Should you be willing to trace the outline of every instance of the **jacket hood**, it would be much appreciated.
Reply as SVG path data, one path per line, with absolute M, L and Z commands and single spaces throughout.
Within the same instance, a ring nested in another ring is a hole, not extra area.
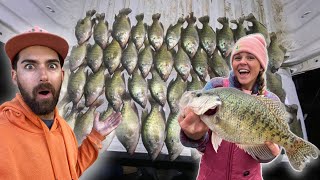
M 0 106 L 0 111 L 7 120 L 15 126 L 29 132 L 43 134 L 45 138 L 53 169 L 54 173 L 56 177 L 61 177 L 59 169 L 59 163 L 60 159 L 55 158 L 59 151 L 56 149 L 62 147 L 56 147 L 53 139 L 56 137 L 49 131 L 57 131 L 61 129 L 61 132 L 65 142 L 74 142 L 74 136 L 72 131 L 68 130 L 68 125 L 64 120 L 58 113 L 57 107 L 55 108 L 54 113 L 54 121 L 52 126 L 50 130 L 42 120 L 35 114 L 32 111 L 29 107 L 24 101 L 20 93 L 18 93 L 14 99 L 5 103 Z M 67 159 L 70 167 L 75 167 L 75 163 L 69 159 L 74 159 L 74 150 L 71 143 L 65 143 L 65 146 L 67 154 Z M 78 179 L 75 168 L 69 168 L 72 179 Z
M 34 133 L 42 133 L 44 132 L 44 128 L 48 128 L 42 120 L 34 113 L 32 111 L 29 106 L 25 103 L 21 95 L 22 94 L 17 93 L 15 98 L 10 101 L 3 103 L 0 107 L 0 112 L 3 112 L 4 114 L 11 123 L 20 128 Z M 54 122 L 50 130 L 51 131 L 53 131 L 57 129 L 59 124 L 57 118 L 62 119 L 59 115 L 58 112 L 57 108 L 55 108 L 54 113 Z

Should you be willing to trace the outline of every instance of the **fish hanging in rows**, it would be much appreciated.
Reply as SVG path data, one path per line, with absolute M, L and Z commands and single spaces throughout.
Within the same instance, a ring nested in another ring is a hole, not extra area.
M 188 26 L 184 29 L 182 29 L 181 34 L 181 39 L 182 47 L 189 56 L 191 58 L 194 56 L 199 46 L 199 36 L 197 31 L 196 24 L 195 25 L 197 18 L 195 17 L 194 16 L 192 11 L 189 16 L 186 17 L 186 21 L 188 22 Z
M 130 20 L 128 16 L 132 11 L 130 8 L 124 8 L 120 10 L 118 15 L 115 15 L 115 20 L 112 27 L 112 31 L 111 36 L 112 34 L 113 39 L 117 40 L 122 48 L 124 48 L 126 45 L 130 37 L 131 29 L 131 24 Z
M 80 45 L 87 41 L 91 37 L 92 33 L 92 28 L 94 24 L 95 18 L 92 19 L 93 15 L 97 12 L 94 10 L 90 10 L 86 12 L 86 17 L 83 19 L 78 20 L 76 25 L 75 28 L 75 35 L 77 39 L 79 45 Z

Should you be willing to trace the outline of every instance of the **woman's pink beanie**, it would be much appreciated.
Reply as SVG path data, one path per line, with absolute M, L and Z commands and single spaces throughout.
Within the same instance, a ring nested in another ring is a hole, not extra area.
M 255 33 L 257 34 L 251 34 L 243 37 L 238 40 L 234 46 L 232 51 L 231 53 L 230 60 L 232 64 L 233 56 L 236 54 L 243 52 L 247 52 L 252 54 L 258 59 L 260 63 L 262 68 L 265 70 L 268 63 L 268 58 L 267 47 L 265 39 L 263 35 L 259 33 Z

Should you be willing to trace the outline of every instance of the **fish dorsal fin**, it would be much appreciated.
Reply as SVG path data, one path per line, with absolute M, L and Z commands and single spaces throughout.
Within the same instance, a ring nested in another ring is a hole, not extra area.
M 288 114 L 284 105 L 281 101 L 273 100 L 272 99 L 260 96 L 256 96 L 257 100 L 259 100 L 266 108 L 271 109 L 270 113 L 275 113 L 274 116 L 280 118 L 277 118 L 277 122 L 280 123 L 288 122 L 290 117 Z
M 259 160 L 269 160 L 274 158 L 275 157 L 272 153 L 268 146 L 264 144 L 256 145 L 239 144 L 235 144 L 241 149 L 242 149 L 254 158 L 254 159 Z
M 213 148 L 217 154 L 217 152 L 219 147 L 222 141 L 222 137 L 221 139 L 215 132 L 212 132 L 211 139 L 211 143 L 212 141 Z

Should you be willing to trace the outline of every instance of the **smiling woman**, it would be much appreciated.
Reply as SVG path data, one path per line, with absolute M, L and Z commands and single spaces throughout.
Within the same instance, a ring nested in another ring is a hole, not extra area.
M 251 156 L 233 143 L 224 140 L 220 141 L 219 151 L 214 150 L 217 146 L 211 143 L 218 139 L 211 137 L 215 132 L 203 122 L 199 115 L 194 111 L 201 109 L 204 103 L 200 103 L 197 107 L 192 106 L 181 109 L 178 120 L 181 127 L 180 140 L 186 146 L 195 148 L 204 153 L 202 157 L 197 179 L 201 180 L 208 179 L 246 179 L 249 177 L 253 179 L 262 179 L 260 162 L 269 162 L 275 158 L 280 152 L 279 148 L 276 144 L 270 143 L 261 144 L 264 148 L 268 149 L 269 153 L 268 158 L 260 156 Z M 253 34 L 241 38 L 236 43 L 231 53 L 230 59 L 232 66 L 232 70 L 228 78 L 217 77 L 210 80 L 203 89 L 207 90 L 222 87 L 229 87 L 236 88 L 246 93 L 254 96 L 258 95 L 266 97 L 279 102 L 279 98 L 274 94 L 266 90 L 265 79 L 265 73 L 268 62 L 268 58 L 265 38 L 260 34 Z M 218 109 L 213 108 L 202 113 L 209 115 L 214 115 Z M 229 109 L 225 103 L 222 107 Z M 246 116 L 243 114 L 239 114 L 239 117 Z M 182 104 L 189 100 L 182 100 Z

